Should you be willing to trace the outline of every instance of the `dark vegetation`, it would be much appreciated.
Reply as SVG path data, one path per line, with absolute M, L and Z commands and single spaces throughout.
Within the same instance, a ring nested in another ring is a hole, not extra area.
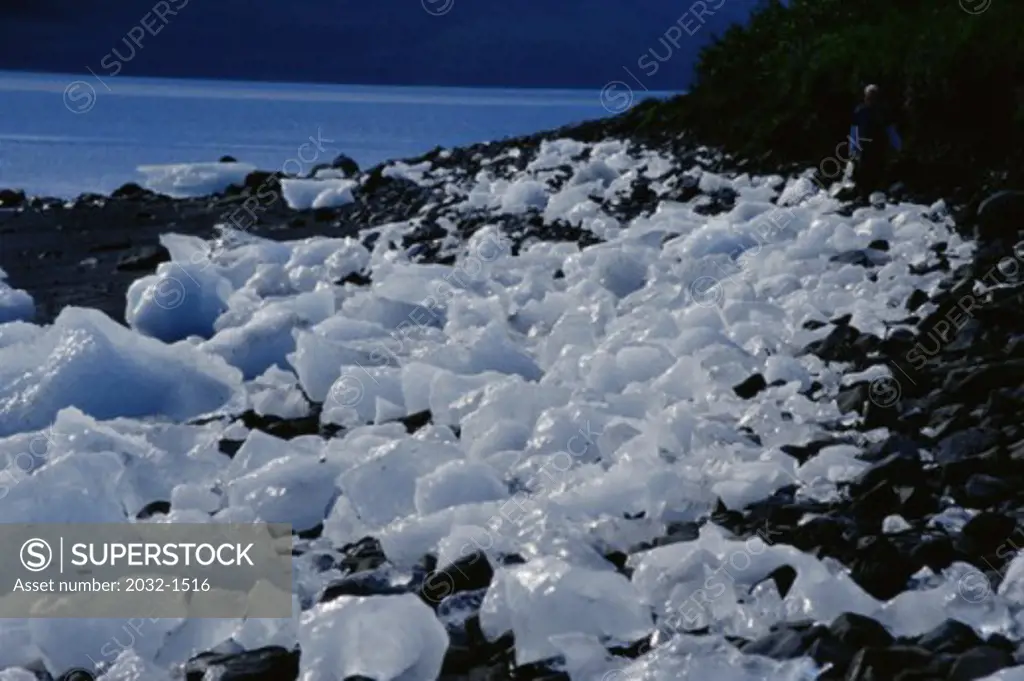
M 818 166 L 823 159 L 835 156 L 846 138 L 852 112 L 866 83 L 879 83 L 904 139 L 904 151 L 896 161 L 898 177 L 910 187 L 925 188 L 955 197 L 973 187 L 1021 186 L 1024 166 L 1024 3 L 992 0 L 986 10 L 974 15 L 965 10 L 985 7 L 982 0 L 918 0 L 790 0 L 787 8 L 777 0 L 767 0 L 747 24 L 734 26 L 701 52 L 691 93 L 664 103 L 644 102 L 622 117 L 618 125 L 648 138 L 690 130 L 703 143 L 718 145 L 751 162 L 751 170 L 778 172 L 793 164 Z M 842 145 L 838 153 L 845 159 L 849 151 Z

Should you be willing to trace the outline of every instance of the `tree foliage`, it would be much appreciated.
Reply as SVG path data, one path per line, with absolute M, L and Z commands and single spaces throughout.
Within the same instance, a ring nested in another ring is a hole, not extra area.
M 928 175 L 948 175 L 959 183 L 996 169 L 1020 173 L 1024 156 L 1024 2 L 992 0 L 986 10 L 975 15 L 964 10 L 983 8 L 985 0 L 792 0 L 786 7 L 777 0 L 767 0 L 746 25 L 733 27 L 702 52 L 696 68 L 696 81 L 688 96 L 668 105 L 677 109 L 674 120 L 698 134 L 702 141 L 722 145 L 732 153 L 762 159 L 770 152 L 773 164 L 781 160 L 813 164 L 831 155 L 847 134 L 853 109 L 866 83 L 878 83 L 906 142 L 903 157 Z

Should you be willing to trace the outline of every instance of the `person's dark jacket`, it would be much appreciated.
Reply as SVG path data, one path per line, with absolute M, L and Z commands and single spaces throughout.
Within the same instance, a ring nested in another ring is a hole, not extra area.
M 902 147 L 902 142 L 891 120 L 881 106 L 877 105 L 860 104 L 854 112 L 850 135 L 850 146 L 855 154 L 862 155 L 866 149 L 873 148 L 884 152 L 883 138 L 887 137 L 891 145 L 896 151 L 900 151 Z

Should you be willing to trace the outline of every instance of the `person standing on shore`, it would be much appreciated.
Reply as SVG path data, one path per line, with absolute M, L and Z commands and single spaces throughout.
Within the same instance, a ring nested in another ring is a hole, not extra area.
M 854 160 L 854 169 L 853 178 L 859 197 L 866 201 L 872 192 L 884 189 L 886 185 L 886 168 L 888 160 L 888 147 L 884 139 L 898 152 L 902 149 L 902 142 L 888 114 L 880 102 L 879 89 L 877 85 L 868 85 L 864 92 L 864 101 L 855 109 L 850 134 L 850 145 Z

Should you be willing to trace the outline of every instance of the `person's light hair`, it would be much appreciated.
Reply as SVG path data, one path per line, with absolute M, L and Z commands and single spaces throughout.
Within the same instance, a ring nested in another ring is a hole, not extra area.
M 871 85 L 866 86 L 864 92 L 865 96 L 877 95 L 879 90 L 878 86 L 874 84 L 869 84 Z

